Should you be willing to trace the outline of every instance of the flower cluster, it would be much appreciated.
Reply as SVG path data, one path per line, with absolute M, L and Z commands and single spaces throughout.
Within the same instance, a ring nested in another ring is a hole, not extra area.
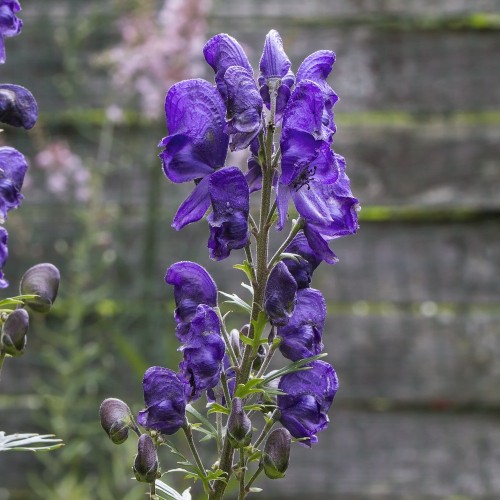
M 326 302 L 321 292 L 311 287 L 313 272 L 323 262 L 334 264 L 338 259 L 329 246 L 330 241 L 356 232 L 358 201 L 352 194 L 344 158 L 333 150 L 333 138 L 336 131 L 333 108 L 338 98 L 327 81 L 335 60 L 335 53 L 325 50 L 313 53 L 301 63 L 295 75 L 278 31 L 271 30 L 266 37 L 257 78 L 240 43 L 228 34 L 218 34 L 207 42 L 202 52 L 214 72 L 214 83 L 201 79 L 184 80 L 172 85 L 165 98 L 165 112 L 168 135 L 159 142 L 163 172 L 172 183 L 193 183 L 193 189 L 179 207 L 171 224 L 177 230 L 206 217 L 209 226 L 208 249 L 210 258 L 219 262 L 240 248 L 246 253 L 242 264 L 235 266 L 246 274 L 253 301 L 247 303 L 237 295 L 219 292 L 211 275 L 199 264 L 183 260 L 169 267 L 164 280 L 174 288 L 176 332 L 183 358 L 177 371 L 156 366 L 146 370 L 143 383 L 146 408 L 139 413 L 138 422 L 157 445 L 164 444 L 167 436 L 182 428 L 193 453 L 192 476 L 201 479 L 209 499 L 221 499 L 233 472 L 240 482 L 240 498 L 244 498 L 260 471 L 274 479 L 285 476 L 292 439 L 310 447 L 329 422 L 327 415 L 339 386 L 334 368 L 324 360 L 322 339 L 326 316 Z M 218 443 L 219 459 L 211 469 L 204 468 L 190 430 L 195 428 Z M 222 294 L 233 307 L 239 307 L 250 315 L 248 323 L 229 330 L 233 315 L 221 313 L 217 294 Z M 216 414 L 216 428 L 190 405 L 206 393 L 209 411 Z M 247 171 L 226 163 L 227 151 L 248 150 Z M 269 254 L 269 233 L 273 225 L 279 232 L 289 227 L 289 233 L 273 256 Z M 148 469 L 154 471 L 147 483 L 156 484 L 157 464 L 148 440 Z M 278 370 L 269 369 L 275 351 L 291 362 Z M 263 415 L 261 434 L 252 442 L 252 430 L 260 424 L 250 420 L 250 412 Z M 256 219 L 250 212 L 252 194 L 260 194 L 260 210 Z M 245 472 L 254 459 L 259 465 L 253 477 L 246 482 Z M 288 223 L 290 201 L 298 217 Z M 239 452 L 240 467 L 233 467 L 233 454 Z M 194 428 L 188 421 L 188 412 L 198 420 Z M 146 443 L 142 434 L 139 443 L 139 456 Z M 282 427 L 270 431 L 279 422 Z

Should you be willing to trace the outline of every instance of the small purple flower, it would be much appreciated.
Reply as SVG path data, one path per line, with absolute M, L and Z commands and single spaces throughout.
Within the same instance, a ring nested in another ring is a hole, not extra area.
M 36 123 L 38 116 L 38 107 L 36 101 L 30 91 L 19 85 L 7 84 L 0 84 L 0 121 L 15 127 L 23 127 L 30 130 Z
M 0 63 L 4 63 L 6 58 L 5 53 L 4 38 L 16 36 L 20 33 L 23 23 L 15 14 L 22 9 L 18 0 L 0 0 Z
M 23 198 L 21 191 L 25 176 L 28 166 L 25 157 L 18 151 L 11 147 L 0 147 L 0 223 L 4 222 L 7 216 L 7 212 L 11 210 L 19 207 Z
M 249 204 L 249 189 L 244 174 L 236 167 L 228 167 L 215 172 L 210 176 L 209 189 L 213 211 L 207 218 L 210 228 L 210 236 L 208 242 L 208 247 L 210 251 L 210 257 L 215 260 L 221 260 L 229 256 L 231 250 L 243 248 L 247 243 L 249 237 L 248 226 Z
M 305 288 L 297 292 L 297 302 L 293 313 L 287 325 L 281 326 L 277 329 L 276 335 L 282 339 L 279 348 L 283 356 L 293 361 L 296 361 L 317 355 L 323 350 L 322 336 L 326 314 L 326 303 L 320 291 L 310 288 Z
M 300 256 L 299 260 L 290 258 L 283 259 L 283 261 L 294 278 L 297 284 L 298 289 L 309 288 L 314 270 L 319 266 L 323 259 L 315 253 L 308 243 L 307 239 L 302 231 L 300 231 L 286 248 L 285 252 L 295 254 Z
M 302 442 L 308 446 L 318 441 L 316 434 L 328 426 L 329 420 L 327 413 L 332 403 L 339 386 L 336 373 L 332 366 L 323 361 L 319 360 L 310 363 L 310 369 L 287 374 L 281 377 L 278 387 L 286 395 L 277 395 L 277 401 L 278 407 L 281 412 L 280 422 L 296 439 L 305 438 Z
M 195 181 L 196 187 L 179 208 L 174 218 L 172 226 L 178 230 L 190 223 L 197 221 L 204 216 L 210 205 L 209 180 L 211 174 L 224 166 L 229 138 L 224 131 L 225 123 L 225 105 L 216 88 L 207 81 L 200 79 L 193 79 L 179 82 L 171 87 L 166 97 L 165 110 L 169 135 L 160 142 L 159 146 L 165 148 L 159 155 L 162 160 L 165 174 L 174 183 Z
M 7 248 L 8 234 L 4 227 L 0 227 L 0 288 L 4 288 L 8 287 L 9 283 L 4 277 L 3 268 L 7 260 L 8 254 L 8 246 Z
M 185 410 L 186 406 L 185 389 L 185 385 L 179 378 L 176 373 L 169 369 L 157 366 L 149 368 L 146 372 L 143 380 L 144 398 L 146 408 L 138 413 L 138 423 L 146 429 L 157 431 L 163 434 L 169 435 L 173 434 L 185 424 Z
M 199 305 L 196 314 L 190 324 L 189 329 L 185 337 L 185 343 L 180 349 L 183 353 L 183 360 L 179 365 L 179 377 L 186 385 L 186 395 L 189 401 L 197 400 L 205 390 L 214 388 L 219 381 L 222 361 L 225 353 L 225 345 L 220 333 L 220 323 L 217 315 L 213 309 L 205 305 Z
M 217 304 L 217 288 L 213 279 L 203 267 L 196 263 L 188 261 L 182 261 L 173 264 L 167 271 L 165 278 L 166 283 L 174 286 L 174 296 L 176 307 L 174 314 L 178 324 L 176 334 L 180 341 L 184 341 L 190 323 L 196 314 L 197 308 L 200 304 L 205 304 L 214 308 Z
M 280 261 L 275 265 L 270 274 L 266 286 L 264 300 L 264 309 L 269 318 L 271 324 L 275 326 L 282 326 L 287 324 L 294 310 L 297 298 L 297 284 L 295 280 L 285 264 Z

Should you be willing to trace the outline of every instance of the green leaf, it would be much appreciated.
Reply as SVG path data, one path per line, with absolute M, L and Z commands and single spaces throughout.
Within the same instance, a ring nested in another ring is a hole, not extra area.
M 264 389 L 256 387 L 265 379 L 261 378 L 252 378 L 245 384 L 239 384 L 236 389 L 234 395 L 236 397 L 242 398 L 242 399 L 251 394 L 260 393 L 264 392 Z
M 42 435 L 31 433 L 26 433 L 22 434 L 18 433 L 10 435 L 6 435 L 4 431 L 0 431 L 0 452 L 5 451 L 30 451 L 34 452 L 47 451 L 52 451 L 64 446 L 64 444 L 61 439 L 57 438 L 53 435 Z M 46 445 L 49 443 L 57 443 L 55 444 Z
M 167 484 L 160 480 L 155 480 L 155 484 L 157 492 L 167 496 L 163 497 L 160 497 L 169 500 L 171 499 L 176 500 L 191 500 L 190 488 L 187 489 L 181 494 L 171 487 L 167 485 Z
M 220 291 L 218 292 L 225 297 L 226 297 L 232 300 L 228 300 L 223 302 L 225 303 L 234 304 L 241 308 L 245 311 L 251 314 L 252 310 L 251 306 L 238 296 L 239 295 L 233 294 L 228 294 L 224 292 Z
M 253 297 L 254 293 L 254 290 L 252 286 L 242 282 L 241 285 L 243 287 L 248 290 L 251 294 Z
M 322 353 L 317 355 L 297 361 L 289 365 L 288 366 L 272 372 L 264 378 L 262 385 L 267 385 L 269 382 L 286 374 L 291 373 L 298 371 L 310 369 L 311 368 L 304 365 L 327 356 L 327 353 Z
M 230 414 L 230 410 L 227 408 L 217 403 L 210 403 L 206 406 L 209 408 L 207 413 L 209 414 L 214 413 L 222 413 L 228 415 Z
M 14 307 L 24 304 L 24 302 L 28 300 L 32 300 L 40 296 L 33 294 L 26 294 L 4 299 L 0 301 L 0 308 L 8 307 L 6 308 Z
M 268 319 L 266 314 L 262 311 L 260 311 L 256 320 L 252 320 L 253 329 L 253 333 L 254 345 L 257 349 L 261 342 L 262 333 L 264 329 L 267 324 Z
M 186 412 L 190 413 L 192 415 L 205 425 L 205 426 L 215 438 L 217 435 L 217 431 L 210 421 L 199 412 L 190 404 L 189 403 L 186 407 Z
M 237 264 L 232 267 L 243 271 L 249 280 L 250 284 L 252 281 L 253 275 L 252 271 L 252 267 L 250 263 L 246 260 L 244 260 L 242 264 Z
M 283 252 L 280 256 L 278 260 L 282 260 L 286 258 L 291 259 L 298 263 L 299 263 L 302 261 L 306 261 L 306 259 L 300 255 L 299 254 Z

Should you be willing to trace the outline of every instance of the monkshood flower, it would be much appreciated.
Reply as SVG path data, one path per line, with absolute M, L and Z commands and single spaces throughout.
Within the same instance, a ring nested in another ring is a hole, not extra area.
M 264 469 L 266 476 L 271 479 L 279 479 L 284 477 L 289 464 L 289 459 L 291 443 L 291 436 L 288 430 L 284 428 L 279 428 L 272 431 L 269 435 L 266 441 L 262 456 L 261 463 Z
M 294 310 L 297 298 L 297 284 L 295 280 L 285 264 L 280 261 L 275 265 L 270 274 L 266 285 L 264 301 L 264 309 L 269 318 L 270 323 L 275 326 L 279 326 L 286 325 Z
M 296 282 L 299 290 L 310 286 L 310 284 L 314 270 L 319 266 L 323 259 L 315 253 L 308 243 L 307 239 L 301 230 L 294 238 L 284 251 L 284 252 L 299 255 L 300 259 L 286 258 L 281 261 L 286 265 Z
M 291 62 L 284 51 L 282 40 L 279 34 L 276 30 L 271 30 L 266 37 L 264 47 L 259 66 L 260 68 L 260 75 L 258 81 L 262 98 L 268 109 L 270 109 L 270 95 L 269 88 L 271 84 L 276 87 L 277 83 L 276 113 L 275 118 L 276 122 L 280 120 L 284 109 L 290 96 L 290 89 L 293 85 L 295 80 L 293 72 L 290 70 L 291 66 Z
M 7 216 L 7 212 L 11 210 L 19 207 L 23 198 L 21 191 L 25 176 L 28 166 L 25 157 L 18 151 L 11 147 L 0 147 L 0 223 L 4 222 Z
M 22 21 L 15 14 L 22 9 L 18 0 L 0 0 L 0 63 L 4 63 L 6 58 L 5 51 L 4 38 L 16 36 L 20 33 L 22 26 Z
M 167 271 L 165 278 L 166 283 L 174 286 L 174 296 L 176 307 L 174 313 L 175 319 L 178 324 L 176 332 L 176 337 L 183 342 L 189 329 L 189 324 L 194 317 L 200 304 L 205 304 L 211 307 L 217 306 L 217 288 L 213 279 L 205 269 L 200 265 L 196 263 L 188 261 L 182 261 L 173 264 Z
M 6 288 L 9 283 L 4 277 L 3 268 L 7 260 L 8 254 L 8 246 L 7 248 L 8 234 L 4 227 L 0 227 L 0 288 Z
M 279 348 L 283 356 L 293 361 L 296 361 L 317 355 L 323 350 L 322 336 L 326 314 L 326 303 L 320 291 L 310 288 L 306 288 L 297 291 L 297 302 L 293 314 L 286 325 L 278 327 L 276 336 L 281 337 L 281 341 Z
M 211 174 L 224 166 L 229 139 L 225 131 L 225 105 L 217 89 L 207 81 L 201 79 L 183 80 L 172 86 L 166 95 L 165 112 L 169 135 L 160 142 L 159 147 L 165 148 L 160 154 L 166 176 L 174 183 L 195 181 L 195 188 L 180 206 L 174 218 L 172 226 L 177 230 L 202 218 L 210 207 L 209 182 Z
M 129 406 L 121 400 L 116 398 L 106 398 L 101 404 L 99 412 L 101 425 L 112 441 L 116 444 L 121 444 L 127 440 L 129 433 L 130 428 L 137 433 L 140 433 L 135 423 Z
M 146 434 L 142 434 L 139 438 L 138 443 L 138 452 L 134 460 L 133 470 L 136 478 L 139 482 L 153 483 L 161 475 L 159 471 L 159 465 L 156 447 L 150 435 Z
M 23 87 L 18 85 L 8 84 L 0 84 L 0 121 L 15 127 L 22 127 L 26 129 L 31 129 L 36 123 L 38 116 L 38 107 L 36 101 L 30 91 Z
M 277 404 L 281 413 L 280 422 L 296 439 L 304 439 L 300 441 L 308 446 L 318 441 L 316 434 L 328 426 L 329 420 L 327 413 L 330 408 L 339 385 L 336 373 L 332 366 L 323 361 L 319 360 L 309 364 L 311 369 L 289 373 L 281 377 L 278 387 L 285 395 L 277 395 Z
M 185 336 L 185 342 L 180 349 L 183 353 L 183 360 L 179 365 L 179 377 L 186 385 L 186 394 L 189 401 L 197 400 L 205 390 L 214 388 L 219 381 L 222 363 L 225 352 L 225 345 L 221 335 L 220 322 L 216 313 L 211 307 L 202 304 L 198 306 L 196 314 L 189 325 L 189 329 Z
M 247 244 L 249 236 L 248 226 L 249 204 L 249 189 L 244 174 L 236 167 L 227 167 L 211 174 L 209 184 L 209 192 L 213 211 L 207 218 L 210 229 L 210 235 L 208 243 L 210 258 L 219 261 L 229 256 L 231 250 L 243 248 Z
M 159 432 L 163 434 L 169 435 L 173 434 L 183 426 L 185 422 L 185 411 L 186 407 L 185 386 L 184 382 L 180 380 L 176 373 L 169 369 L 157 366 L 149 368 L 145 373 L 143 381 L 144 399 L 146 408 L 139 412 L 137 421 L 143 428 Z
M 250 156 L 247 162 L 248 169 L 245 175 L 247 182 L 249 187 L 250 193 L 260 190 L 262 187 L 262 168 L 260 163 L 259 154 L 260 145 L 257 138 L 250 143 Z

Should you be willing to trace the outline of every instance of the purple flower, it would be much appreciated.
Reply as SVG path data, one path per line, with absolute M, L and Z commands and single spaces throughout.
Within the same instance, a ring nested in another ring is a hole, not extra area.
M 185 343 L 180 349 L 183 353 L 183 360 L 179 365 L 179 378 L 186 383 L 188 401 L 197 400 L 205 390 L 214 388 L 219 381 L 222 361 L 225 353 L 225 345 L 220 332 L 220 323 L 217 315 L 213 309 L 205 305 L 198 305 L 196 314 L 192 320 L 185 338 Z
M 23 127 L 30 130 L 36 123 L 38 116 L 38 106 L 31 92 L 24 88 L 18 85 L 6 84 L 0 84 L 0 121 L 9 125 L 19 127 Z
M 283 259 L 283 261 L 294 278 L 297 284 L 298 289 L 309 288 L 314 270 L 319 266 L 323 259 L 315 253 L 308 243 L 307 239 L 302 231 L 300 231 L 286 248 L 285 253 L 291 253 L 301 256 L 298 260 L 290 258 Z
M 196 263 L 188 261 L 183 261 L 172 264 L 167 271 L 165 278 L 166 283 L 174 286 L 174 296 L 176 307 L 174 314 L 178 324 L 176 334 L 180 341 L 184 341 L 190 323 L 196 314 L 199 304 L 205 304 L 214 308 L 217 304 L 217 288 L 215 282 L 209 274 L 203 267 Z
M 228 167 L 215 172 L 210 176 L 209 189 L 213 211 L 207 218 L 210 228 L 210 236 L 208 242 L 211 258 L 215 260 L 221 260 L 229 256 L 231 250 L 243 248 L 247 243 L 249 235 L 248 228 L 249 202 L 249 189 L 244 174 L 236 167 Z
M 157 366 L 149 368 L 145 373 L 143 381 L 144 399 L 146 408 L 138 413 L 138 423 L 146 429 L 157 431 L 163 434 L 170 435 L 175 433 L 178 429 L 182 427 L 185 421 L 185 410 L 186 406 L 185 389 L 185 385 L 179 378 L 176 373 L 169 369 Z
M 285 264 L 280 261 L 275 265 L 270 274 L 266 286 L 264 300 L 264 309 L 269 318 L 271 325 L 278 326 L 286 325 L 295 307 L 296 299 L 297 285 L 295 280 Z
M 179 82 L 171 87 L 166 97 L 165 110 L 169 135 L 160 142 L 159 146 L 165 148 L 160 154 L 166 176 L 174 183 L 195 181 L 195 189 L 181 205 L 176 213 L 172 226 L 178 230 L 186 225 L 203 218 L 210 204 L 209 187 L 208 187 L 210 175 L 218 169 L 223 167 L 227 152 L 228 138 L 224 131 L 225 123 L 225 105 L 216 88 L 203 79 L 193 79 Z
M 316 434 L 327 427 L 329 420 L 327 413 L 330 408 L 339 385 L 336 373 L 332 366 L 323 361 L 319 360 L 310 363 L 310 369 L 287 374 L 281 377 L 278 388 L 287 395 L 277 395 L 277 403 L 281 413 L 280 422 L 296 439 L 305 438 L 302 442 L 308 446 L 318 441 Z
M 293 85 L 295 79 L 293 74 L 290 69 L 292 64 L 284 51 L 282 40 L 279 34 L 276 30 L 271 30 L 266 37 L 262 56 L 260 62 L 260 75 L 258 81 L 262 98 L 268 109 L 270 109 L 270 100 L 269 83 L 272 81 L 279 81 L 276 104 L 276 122 L 280 119 L 290 96 L 290 89 Z
M 259 157 L 259 152 L 260 146 L 259 142 L 256 137 L 250 144 L 250 150 L 251 154 L 247 162 L 248 169 L 245 175 L 247 182 L 249 187 L 250 193 L 260 190 L 262 187 L 262 173 L 261 160 Z
M 7 260 L 8 254 L 8 246 L 7 248 L 8 234 L 4 227 L 0 227 L 0 288 L 4 288 L 8 287 L 9 283 L 4 277 L 3 268 Z
M 11 147 L 0 147 L 0 222 L 5 221 L 8 211 L 19 207 L 23 198 L 21 191 L 25 176 L 28 166 L 25 157 L 15 149 Z
M 279 348 L 283 356 L 293 361 L 296 361 L 317 355 L 322 351 L 323 347 L 322 340 L 322 336 L 326 314 L 326 303 L 320 291 L 311 288 L 308 288 L 297 291 L 297 302 L 293 314 L 286 325 L 278 327 L 276 335 L 282 339 Z
M 5 53 L 4 38 L 16 36 L 20 33 L 22 26 L 22 21 L 14 14 L 22 9 L 18 0 L 0 0 L 0 63 L 4 63 L 6 58 Z

